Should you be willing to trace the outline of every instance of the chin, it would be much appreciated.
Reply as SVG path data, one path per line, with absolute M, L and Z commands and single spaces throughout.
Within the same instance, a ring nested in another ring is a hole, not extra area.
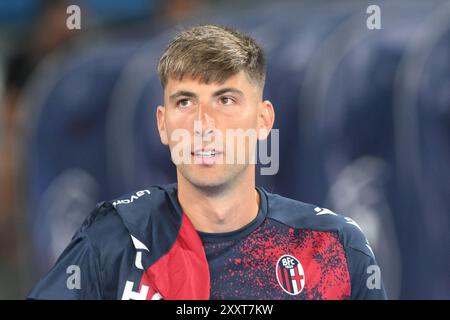
M 211 191 L 216 190 L 220 190 L 231 184 L 239 176 L 243 174 L 245 168 L 240 166 L 229 168 L 224 172 L 214 172 L 209 173 L 201 172 L 194 172 L 198 170 L 191 170 L 191 168 L 180 168 L 180 172 L 187 181 L 197 188 Z
M 195 175 L 188 175 L 188 177 L 184 177 L 193 185 L 199 188 L 218 188 L 227 184 L 228 180 L 229 179 L 223 178 L 213 177 L 205 175 L 202 175 L 204 176 L 193 174 Z

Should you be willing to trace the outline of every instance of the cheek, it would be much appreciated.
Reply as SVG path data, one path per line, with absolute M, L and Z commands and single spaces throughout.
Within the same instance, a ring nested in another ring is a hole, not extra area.
M 224 142 L 225 144 L 230 143 L 225 149 L 234 149 L 235 153 L 239 148 L 243 146 L 241 134 L 237 135 L 240 137 L 226 135 L 226 129 L 231 130 L 240 130 L 235 133 L 243 131 L 244 133 L 246 148 L 239 151 L 246 153 L 248 146 L 255 144 L 258 133 L 258 121 L 256 111 L 248 114 L 237 116 L 227 121 L 227 122 L 222 129 Z M 233 142 L 227 140 L 232 138 Z
M 190 120 L 188 115 L 184 115 L 175 113 L 169 113 L 166 117 L 166 122 L 167 132 L 171 134 L 172 133 L 180 129 L 191 131 L 193 127 L 193 122 Z
M 169 147 L 172 150 L 176 146 L 180 147 L 180 145 L 186 146 L 190 146 L 192 142 L 193 122 L 189 118 L 189 116 L 172 115 L 166 119 L 167 139 L 168 139 Z
M 240 129 L 245 129 L 243 130 L 254 128 L 256 129 L 258 124 L 257 117 L 257 113 L 253 111 L 249 111 L 247 112 L 242 112 L 233 117 L 229 118 L 227 122 L 227 128 Z

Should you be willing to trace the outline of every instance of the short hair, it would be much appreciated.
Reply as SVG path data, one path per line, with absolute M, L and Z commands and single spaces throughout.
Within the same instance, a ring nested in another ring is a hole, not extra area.
M 207 84 L 212 82 L 223 83 L 230 77 L 236 74 L 242 70 L 247 74 L 248 78 L 263 90 L 264 86 L 266 70 L 265 55 L 263 49 L 258 45 L 254 39 L 236 30 L 226 27 L 214 25 L 200 25 L 179 33 L 170 43 L 163 53 L 159 61 L 158 68 L 158 72 L 162 87 L 165 88 L 170 77 L 180 81 L 185 77 L 189 77 L 200 81 Z

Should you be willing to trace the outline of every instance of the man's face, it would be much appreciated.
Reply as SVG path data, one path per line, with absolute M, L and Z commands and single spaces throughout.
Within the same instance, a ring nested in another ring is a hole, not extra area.
M 185 163 L 177 164 L 178 173 L 192 184 L 198 187 L 220 187 L 232 182 L 249 170 L 254 170 L 254 164 L 249 164 L 251 158 L 250 154 L 255 150 L 256 140 L 249 135 L 241 135 L 246 132 L 253 132 L 258 133 L 258 129 L 270 130 L 273 123 L 273 109 L 269 101 L 262 102 L 260 88 L 251 82 L 245 73 L 241 71 L 220 84 L 216 83 L 205 84 L 193 79 L 184 79 L 180 81 L 170 78 L 164 91 L 164 107 L 158 105 L 157 116 L 159 129 L 162 142 L 170 147 L 172 157 L 183 157 Z M 239 158 L 238 153 L 246 159 Z M 184 136 L 190 139 L 179 139 Z M 239 129 L 241 134 L 239 138 Z

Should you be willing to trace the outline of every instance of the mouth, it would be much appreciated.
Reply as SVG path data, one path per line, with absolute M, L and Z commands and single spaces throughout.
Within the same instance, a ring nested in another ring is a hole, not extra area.
M 219 150 L 213 149 L 199 149 L 194 151 L 190 153 L 194 159 L 194 164 L 205 164 L 210 165 L 216 163 L 216 160 L 223 152 Z
M 200 157 L 213 157 L 217 155 L 223 153 L 218 150 L 214 149 L 200 149 L 190 153 L 192 154 L 192 155 Z

